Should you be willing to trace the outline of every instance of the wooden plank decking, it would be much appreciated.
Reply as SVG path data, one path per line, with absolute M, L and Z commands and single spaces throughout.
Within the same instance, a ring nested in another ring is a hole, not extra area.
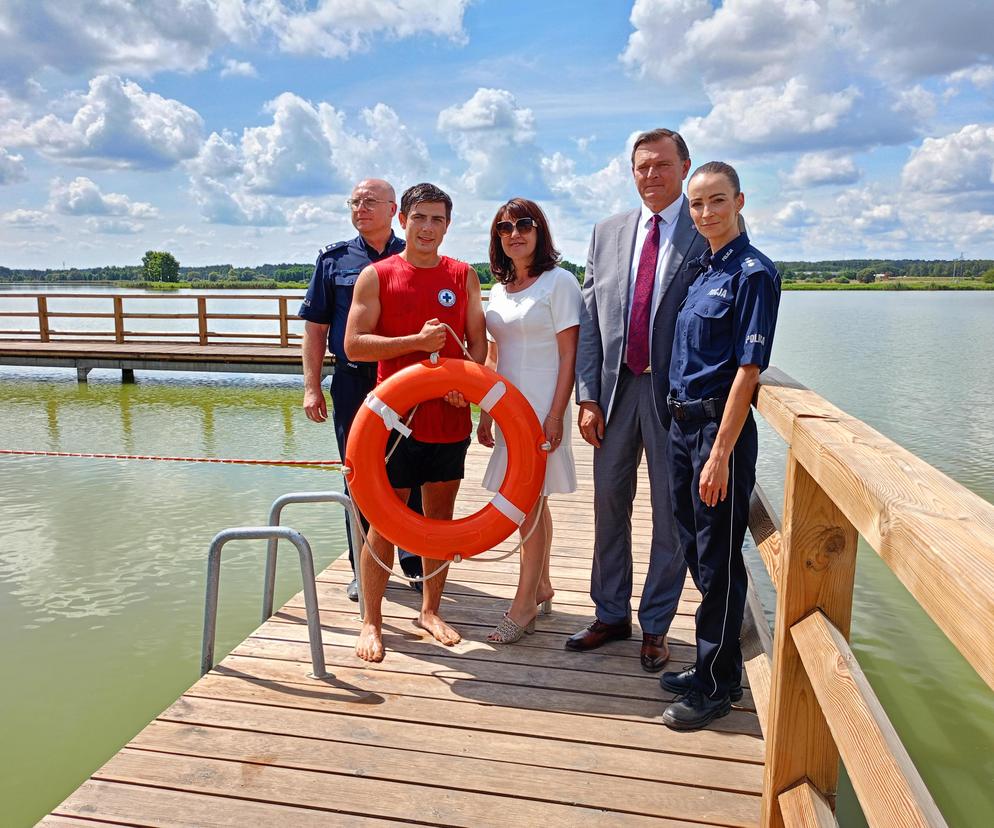
M 265 344 L 230 343 L 202 345 L 194 342 L 128 341 L 121 343 L 95 340 L 83 341 L 62 340 L 46 342 L 24 340 L 0 339 L 0 364 L 45 367 L 66 367 L 86 370 L 97 368 L 132 370 L 163 370 L 298 374 L 302 372 L 299 346 L 289 347 Z M 326 370 L 335 364 L 330 354 L 325 360 Z
M 40 824 L 45 825 L 386 825 L 401 822 L 437 825 L 693 825 L 754 826 L 759 821 L 764 745 L 750 690 L 731 714 L 697 733 L 674 733 L 660 723 L 664 702 L 670 698 L 638 664 L 639 630 L 631 641 L 615 642 L 592 654 L 565 652 L 563 638 L 586 624 L 593 611 L 588 594 L 592 527 L 590 451 L 577 445 L 580 491 L 551 499 L 556 528 L 551 575 L 557 591 L 552 616 L 540 617 L 536 634 L 503 649 L 484 641 L 513 594 L 518 562 L 467 561 L 451 568 L 442 609 L 465 637 L 455 648 L 441 647 L 411 623 L 419 603 L 415 592 L 392 581 L 384 604 L 386 659 L 381 665 L 366 665 L 353 655 L 358 615 L 343 593 L 349 576 L 347 560 L 341 558 L 318 577 L 326 657 L 333 680 L 312 681 L 302 599 L 299 594 L 142 731 Z M 689 580 L 670 637 L 674 667 L 693 661 L 693 613 L 699 598 Z M 649 531 L 648 488 L 643 466 L 634 516 L 636 605 L 644 572 Z M 487 451 L 473 445 L 467 479 L 480 481 Z M 474 511 L 486 496 L 469 483 L 459 511 Z

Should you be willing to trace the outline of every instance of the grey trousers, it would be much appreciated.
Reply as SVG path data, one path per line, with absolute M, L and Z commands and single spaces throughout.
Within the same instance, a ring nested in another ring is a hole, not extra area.
M 597 618 L 606 624 L 630 620 L 633 577 L 631 519 L 637 484 L 637 470 L 644 452 L 647 459 L 653 527 L 648 570 L 637 617 L 643 633 L 666 634 L 675 614 L 687 569 L 678 541 L 669 488 L 667 435 L 654 409 L 651 373 L 634 376 L 623 365 L 608 426 L 600 449 L 595 448 L 593 461 L 595 532 L 590 595 L 595 604 Z

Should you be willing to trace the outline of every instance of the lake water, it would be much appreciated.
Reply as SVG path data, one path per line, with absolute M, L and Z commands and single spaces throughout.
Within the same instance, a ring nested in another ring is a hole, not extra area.
M 0 729 L 6 746 L 0 758 L 0 824 L 27 826 L 58 802 L 198 677 L 206 553 L 212 535 L 228 526 L 264 523 L 272 500 L 288 491 L 342 488 L 335 470 L 0 456 L 0 661 L 6 672 L 0 690 Z M 994 293 L 793 293 L 784 295 L 773 363 L 987 499 L 994 502 Z M 88 385 L 77 385 L 72 371 L 0 367 L 0 448 L 277 459 L 327 459 L 336 456 L 331 426 L 310 423 L 300 411 L 300 377 L 139 373 L 136 385 L 121 385 L 118 371 L 93 371 Z M 859 660 L 951 827 L 994 823 L 994 697 L 870 548 L 863 545 L 858 560 L 852 639 Z M 258 624 L 264 543 L 229 544 L 223 565 L 217 650 L 220 657 Z M 334 559 L 346 543 L 338 506 L 309 504 L 287 507 L 285 521 L 302 530 L 315 547 L 318 568 Z M 763 425 L 759 477 L 774 503 L 781 502 L 785 450 L 779 438 Z M 283 555 L 276 605 L 300 588 L 294 554 Z M 843 790 L 839 806 L 840 825 L 862 822 L 850 793 Z M 217 310 L 241 313 L 246 304 L 226 299 Z M 21 307 L 8 297 L 0 287 L 0 309 Z M 83 287 L 80 292 L 114 292 L 108 288 Z

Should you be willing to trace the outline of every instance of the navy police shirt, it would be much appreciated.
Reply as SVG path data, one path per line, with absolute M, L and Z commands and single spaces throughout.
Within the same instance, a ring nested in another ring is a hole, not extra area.
M 769 366 L 781 289 L 781 279 L 773 262 L 750 244 L 745 232 L 714 254 L 709 249 L 700 259 L 702 272 L 690 287 L 677 317 L 669 375 L 669 395 L 678 402 L 728 396 L 738 366 L 754 364 L 763 369 Z
M 329 326 L 328 350 L 335 356 L 337 364 L 356 368 L 361 366 L 375 368 L 377 363 L 356 363 L 348 360 L 344 348 L 344 335 L 355 283 L 360 272 L 372 263 L 401 252 L 405 249 L 405 241 L 392 234 L 382 254 L 369 246 L 361 236 L 327 246 L 320 251 L 306 295 L 297 315 L 308 321 Z

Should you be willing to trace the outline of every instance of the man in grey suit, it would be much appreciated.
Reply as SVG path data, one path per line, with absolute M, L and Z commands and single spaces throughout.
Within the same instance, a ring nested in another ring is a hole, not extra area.
M 669 365 L 677 311 L 697 273 L 696 262 L 708 245 L 693 225 L 682 189 L 691 164 L 684 138 L 671 130 L 657 129 L 638 135 L 632 151 L 632 176 L 644 206 L 606 219 L 595 226 L 590 245 L 584 283 L 576 372 L 580 435 L 595 448 L 593 462 L 595 529 L 591 591 L 597 617 L 588 627 L 567 639 L 566 649 L 581 651 L 593 649 L 609 641 L 631 637 L 632 555 L 631 518 L 637 470 L 644 451 L 648 462 L 653 526 L 649 565 L 638 613 L 643 639 L 640 662 L 649 673 L 661 670 L 669 656 L 666 634 L 675 613 L 687 569 L 678 544 L 670 498 L 666 464 L 669 417 L 666 404 Z

